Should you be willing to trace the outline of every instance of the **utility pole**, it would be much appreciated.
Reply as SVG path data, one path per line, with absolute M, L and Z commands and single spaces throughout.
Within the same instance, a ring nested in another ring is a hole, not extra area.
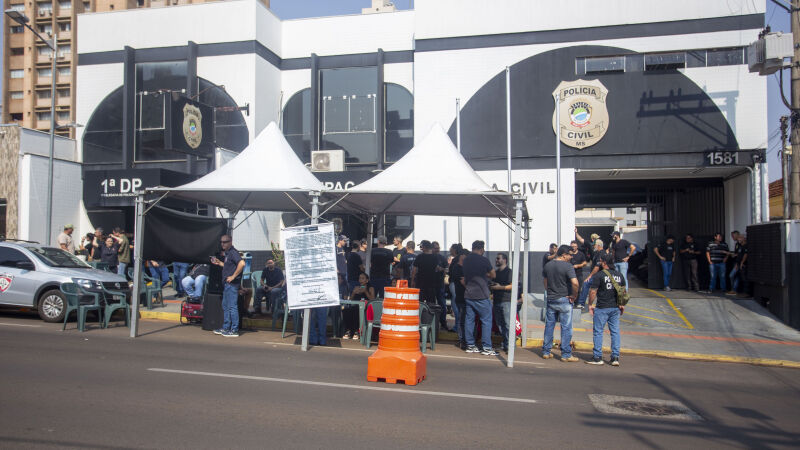
M 789 116 L 780 116 L 781 146 L 780 152 L 782 172 L 783 194 L 783 213 L 782 217 L 787 220 L 790 216 L 790 201 L 789 186 L 790 162 L 786 146 Z
M 793 36 L 793 57 L 791 71 L 791 128 L 792 162 L 791 175 L 789 184 L 790 190 L 790 218 L 794 220 L 800 219 L 800 8 L 800 0 L 791 0 L 791 6 L 790 19 Z

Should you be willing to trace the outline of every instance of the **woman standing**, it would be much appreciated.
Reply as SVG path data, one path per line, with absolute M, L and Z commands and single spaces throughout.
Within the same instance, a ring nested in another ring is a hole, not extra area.
M 350 338 L 355 340 L 359 339 L 359 330 L 358 305 L 347 305 L 343 311 L 343 315 L 345 330 L 343 338 L 346 339 Z M 364 300 L 368 302 L 375 299 L 375 292 L 374 288 L 369 282 L 369 277 L 366 273 L 361 272 L 358 277 L 358 284 L 353 289 L 350 296 L 351 300 L 359 301 Z M 367 320 L 372 320 L 369 316 L 371 309 L 367 311 Z
M 101 262 L 108 264 L 108 270 L 115 273 L 118 265 L 118 256 L 119 244 L 115 240 L 109 237 L 105 240 L 105 244 L 100 250 L 100 258 Z

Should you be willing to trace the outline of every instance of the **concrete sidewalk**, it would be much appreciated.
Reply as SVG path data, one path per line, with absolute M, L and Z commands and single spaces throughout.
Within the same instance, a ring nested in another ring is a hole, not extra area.
M 643 288 L 633 288 L 630 293 L 632 297 L 621 319 L 621 354 L 649 355 L 673 358 L 745 363 L 800 368 L 800 332 L 785 325 L 754 300 L 727 296 L 708 295 L 685 291 L 661 292 Z M 540 319 L 541 311 L 544 304 L 541 294 L 532 294 L 528 302 L 528 347 L 541 347 L 544 325 Z M 573 315 L 573 343 L 578 350 L 589 350 L 593 347 L 592 318 L 587 309 L 578 320 L 577 315 Z M 603 343 L 607 354 L 611 342 L 606 329 Z M 557 328 L 555 335 L 557 340 L 561 332 Z
M 632 297 L 621 320 L 621 355 L 639 355 L 683 359 L 746 363 L 751 364 L 800 368 L 800 332 L 783 324 L 754 300 L 725 296 L 708 295 L 685 291 L 660 292 L 642 288 L 632 288 Z M 545 325 L 540 319 L 543 302 L 541 294 L 529 294 L 528 305 L 527 347 L 539 354 Z M 178 323 L 180 319 L 180 299 L 175 299 L 175 290 L 164 288 L 165 304 L 150 310 L 140 309 L 141 319 L 165 320 Z M 573 325 L 573 342 L 576 349 L 582 352 L 590 352 L 592 348 L 592 318 L 587 309 Z M 244 327 L 265 330 L 271 329 L 272 319 L 268 314 L 244 319 Z M 456 340 L 455 333 L 441 332 L 438 341 L 449 344 Z M 610 339 L 606 330 L 604 338 L 605 356 L 609 353 Z M 557 325 L 554 340 L 559 342 L 560 332 Z M 291 323 L 287 325 L 287 335 L 294 329 Z M 493 336 L 494 340 L 499 346 L 500 336 Z M 276 324 L 279 330 L 282 321 L 280 317 Z

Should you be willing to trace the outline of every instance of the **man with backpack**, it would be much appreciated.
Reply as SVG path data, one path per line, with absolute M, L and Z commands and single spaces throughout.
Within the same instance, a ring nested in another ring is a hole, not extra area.
M 590 287 L 588 303 L 590 312 L 593 316 L 593 358 L 585 362 L 589 364 L 600 365 L 604 364 L 602 357 L 602 349 L 603 331 L 607 323 L 611 339 L 611 354 L 610 365 L 619 367 L 620 337 L 620 331 L 619 327 L 620 317 L 624 312 L 624 308 L 629 298 L 625 286 L 625 279 L 622 273 L 614 268 L 614 256 L 606 253 L 601 259 L 602 270 L 596 273 L 592 278 Z

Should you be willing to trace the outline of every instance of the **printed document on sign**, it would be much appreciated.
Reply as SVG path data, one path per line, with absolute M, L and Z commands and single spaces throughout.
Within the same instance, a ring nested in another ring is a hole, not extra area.
M 336 245 L 333 224 L 327 223 L 314 225 L 284 228 L 281 233 L 281 246 L 284 250 L 284 254 L 288 305 L 290 310 L 332 306 L 340 305 L 337 272 L 336 255 L 335 251 Z

